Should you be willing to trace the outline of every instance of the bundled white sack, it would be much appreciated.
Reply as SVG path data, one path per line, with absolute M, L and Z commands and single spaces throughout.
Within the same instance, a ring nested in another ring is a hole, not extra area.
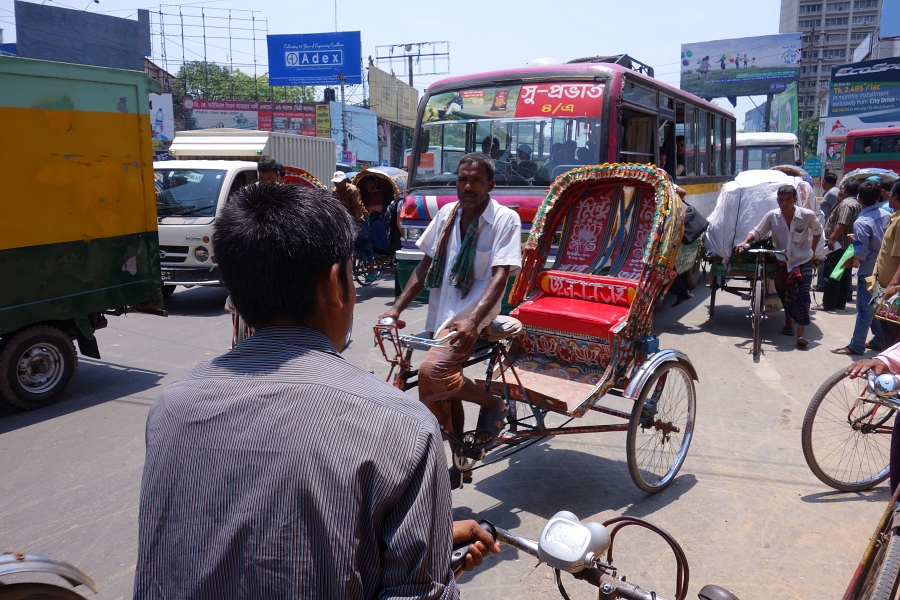
M 704 243 L 708 253 L 720 256 L 727 261 L 730 257 L 735 244 L 746 238 L 747 234 L 761 222 L 766 213 L 777 208 L 777 190 L 782 185 L 792 185 L 797 189 L 798 197 L 797 205 L 815 212 L 820 223 L 824 226 L 824 221 L 818 207 L 812 187 L 801 178 L 788 175 L 779 171 L 771 170 L 749 170 L 739 174 L 733 182 L 726 183 L 721 189 L 716 206 L 708 219 L 709 227 L 705 233 Z M 824 249 L 821 240 L 815 256 L 822 257 Z

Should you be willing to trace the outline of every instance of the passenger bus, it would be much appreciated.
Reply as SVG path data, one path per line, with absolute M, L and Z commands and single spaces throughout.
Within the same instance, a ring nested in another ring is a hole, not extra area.
M 877 167 L 891 170 L 900 174 L 900 128 L 877 128 L 862 130 L 852 130 L 847 133 L 844 161 L 844 171 L 848 172 L 857 168 Z
M 402 285 L 423 256 L 414 243 L 443 205 L 457 200 L 455 186 L 457 164 L 463 152 L 481 151 L 493 156 L 498 168 L 492 198 L 520 213 L 525 241 L 533 218 L 555 177 L 575 167 L 610 162 L 659 163 L 664 155 L 665 168 L 688 193 L 687 200 L 706 217 L 712 212 L 721 186 L 734 178 L 735 152 L 735 117 L 724 109 L 619 64 L 580 62 L 560 65 L 537 66 L 444 79 L 428 87 L 420 104 L 412 147 L 407 194 L 401 214 L 404 247 L 398 254 L 398 275 Z
M 796 135 L 789 133 L 738 133 L 736 144 L 736 173 L 748 170 L 762 170 L 781 165 L 801 165 L 801 151 L 799 141 Z

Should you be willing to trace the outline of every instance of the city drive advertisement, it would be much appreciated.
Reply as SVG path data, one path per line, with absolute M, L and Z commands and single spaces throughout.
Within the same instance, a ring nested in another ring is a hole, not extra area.
M 843 139 L 850 130 L 896 126 L 900 126 L 900 57 L 866 61 L 832 67 L 828 117 L 826 125 L 826 137 L 830 141 L 834 138 Z
M 771 35 L 683 44 L 681 52 L 681 68 L 680 89 L 704 98 L 777 94 L 785 89 L 798 78 L 801 55 L 801 33 Z

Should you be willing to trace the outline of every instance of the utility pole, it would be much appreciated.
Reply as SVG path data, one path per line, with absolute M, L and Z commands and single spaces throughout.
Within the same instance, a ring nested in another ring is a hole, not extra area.
M 337 76 L 340 83 L 342 112 L 341 118 L 342 126 L 342 147 L 344 151 L 348 151 L 348 143 L 347 120 L 345 94 L 345 77 L 341 74 Z

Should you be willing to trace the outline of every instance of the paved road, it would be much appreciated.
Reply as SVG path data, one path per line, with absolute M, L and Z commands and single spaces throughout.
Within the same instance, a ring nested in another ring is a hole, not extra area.
M 667 490 L 650 497 L 633 486 L 624 460 L 625 433 L 560 437 L 539 443 L 501 463 L 479 470 L 474 484 L 453 493 L 456 518 L 487 518 L 500 526 L 535 538 L 547 519 L 564 508 L 585 519 L 602 520 L 621 514 L 649 518 L 679 539 L 690 561 L 690 599 L 704 583 L 714 582 L 732 589 L 743 598 L 840 598 L 889 495 L 886 484 L 863 494 L 837 494 L 818 482 L 806 467 L 800 445 L 800 426 L 809 399 L 823 380 L 850 360 L 826 352 L 849 341 L 854 312 L 815 316 L 809 350 L 797 350 L 793 339 L 780 335 L 781 323 L 774 319 L 764 325 L 764 354 L 756 364 L 749 353 L 746 302 L 720 295 L 715 318 L 707 317 L 708 290 L 699 290 L 692 302 L 658 311 L 655 329 L 663 347 L 679 348 L 690 356 L 699 372 L 697 425 L 693 444 L 681 474 Z M 136 552 L 137 513 L 146 413 L 158 391 L 199 363 L 228 350 L 231 320 L 223 310 L 225 295 L 220 289 L 179 289 L 169 303 L 169 318 L 139 315 L 111 318 L 109 328 L 98 333 L 103 360 L 82 359 L 79 373 L 65 401 L 31 414 L 0 409 L 0 454 L 3 458 L 3 476 L 0 480 L 0 550 L 21 550 L 48 555 L 80 565 L 100 583 L 100 599 L 130 598 Z M 550 570 L 508 548 L 460 581 L 465 598 L 558 598 Z M 630 580 L 672 597 L 675 565 L 659 540 L 626 531 L 616 545 L 615 561 Z M 359 290 L 355 340 L 345 357 L 383 377 L 387 368 L 372 344 L 368 326 L 392 299 L 392 286 L 386 283 Z M 572 598 L 597 597 L 590 589 L 570 579 L 566 584 Z M 426 310 L 421 307 L 410 310 L 410 330 L 422 330 Z M 614 398 L 610 405 L 626 407 Z

